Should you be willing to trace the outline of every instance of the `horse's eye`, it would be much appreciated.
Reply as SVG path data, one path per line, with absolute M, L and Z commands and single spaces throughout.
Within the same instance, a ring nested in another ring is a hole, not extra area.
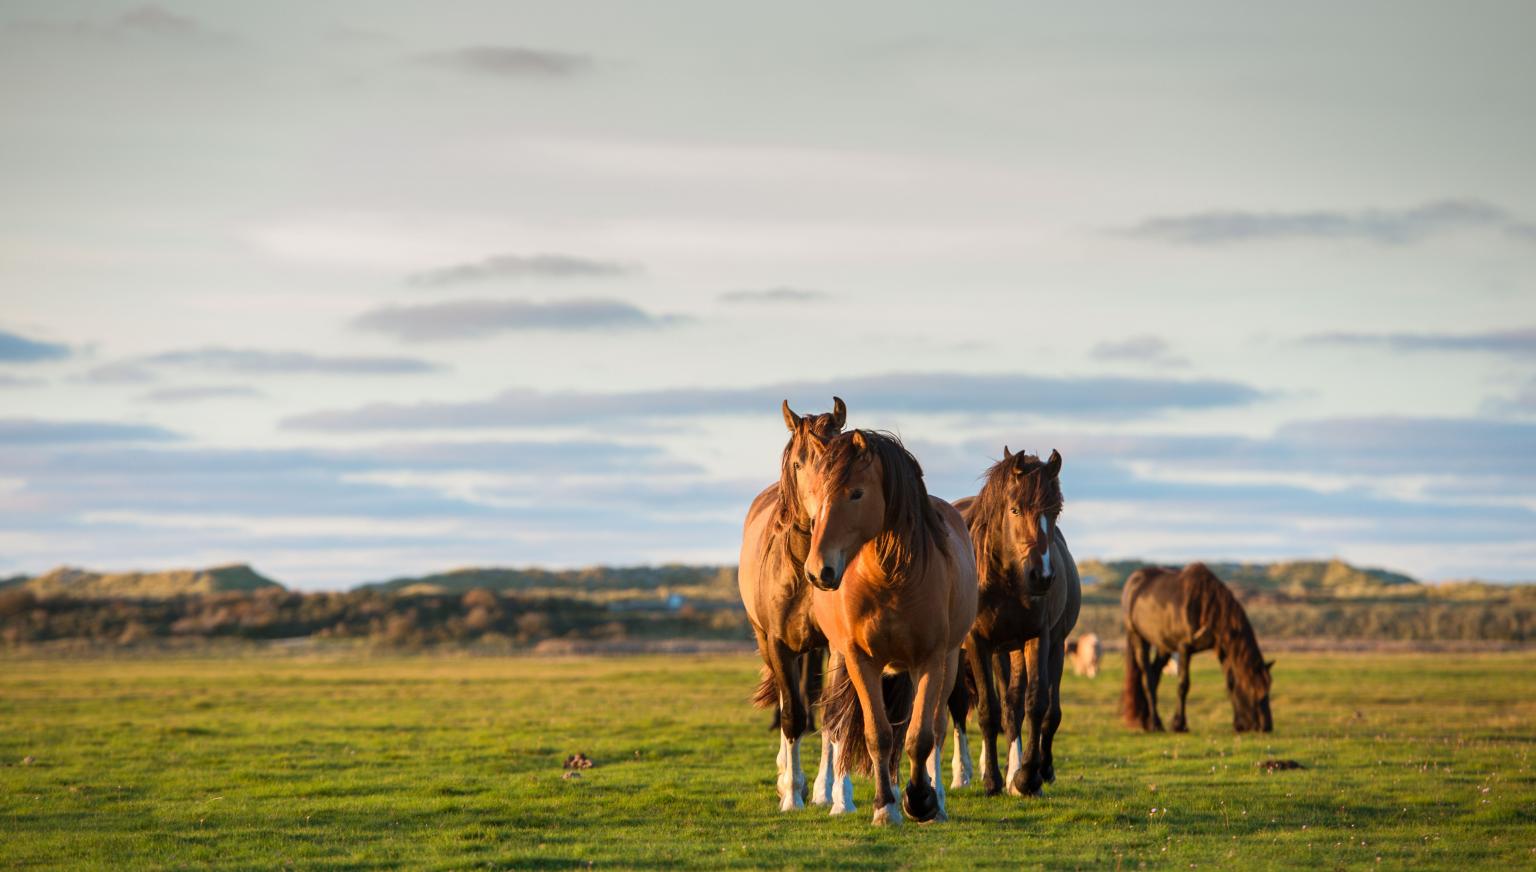
M 1019 508 L 1015 506 L 1010 509 L 1011 514 L 1016 516 L 1020 514 Z
M 864 493 L 862 489 L 856 489 L 851 493 L 850 498 L 852 500 L 857 500 L 861 499 Z
M 798 460 L 793 463 L 793 467 L 795 471 L 799 471 L 801 468 L 801 464 Z

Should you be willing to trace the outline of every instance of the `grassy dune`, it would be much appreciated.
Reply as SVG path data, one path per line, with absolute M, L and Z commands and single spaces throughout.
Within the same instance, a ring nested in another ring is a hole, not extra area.
M 1536 864 L 1536 653 L 1506 655 L 1282 656 L 1276 671 L 1274 735 L 1234 737 L 1214 661 L 1197 658 L 1189 736 L 1132 736 L 1116 720 L 1117 663 L 1095 681 L 1067 677 L 1065 723 L 1058 743 L 1060 780 L 1041 801 L 981 797 L 977 788 L 950 794 L 950 824 L 882 830 L 869 826 L 871 785 L 856 781 L 858 814 L 832 820 L 816 810 L 781 816 L 772 796 L 774 740 L 764 716 L 743 704 L 757 673 L 752 658 L 514 659 L 288 659 L 6 660 L 0 678 L 0 867 L 432 868 L 731 867 L 975 868 L 1302 867 L 1530 868 Z M 576 780 L 562 780 L 561 759 L 580 749 L 599 764 Z M 1254 765 L 1263 758 L 1295 758 L 1304 769 L 1267 775 Z

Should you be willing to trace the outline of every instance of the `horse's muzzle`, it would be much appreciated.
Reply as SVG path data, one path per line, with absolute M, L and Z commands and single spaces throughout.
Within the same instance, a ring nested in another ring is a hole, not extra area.
M 842 580 L 831 565 L 823 565 L 819 574 L 814 573 L 807 569 L 806 576 L 810 584 L 817 589 L 830 592 L 837 590 Z

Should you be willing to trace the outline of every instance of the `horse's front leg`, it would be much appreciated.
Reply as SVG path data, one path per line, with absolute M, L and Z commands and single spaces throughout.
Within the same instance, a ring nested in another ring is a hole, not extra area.
M 1041 778 L 1046 783 L 1054 783 L 1056 776 L 1053 757 L 1053 742 L 1062 718 L 1060 691 L 1065 662 L 1065 647 L 1061 637 L 1055 637 L 1051 651 L 1052 657 L 1050 666 L 1046 671 L 1047 684 L 1044 690 L 1049 696 L 1049 705 L 1043 732 L 1041 738 L 1041 753 L 1042 761 L 1040 769 Z
M 866 746 L 871 759 L 873 774 L 876 785 L 873 824 L 900 824 L 902 819 L 901 809 L 897 803 L 889 766 L 893 744 L 892 728 L 886 714 L 881 680 L 882 666 L 870 659 L 854 653 L 844 652 L 844 664 L 863 711 Z
M 1026 753 L 1021 733 L 1025 707 L 1025 691 L 1031 675 L 1023 651 L 1019 648 L 1009 655 L 1009 668 L 1006 680 L 1004 715 L 1005 736 L 1008 746 L 1008 766 L 1004 781 L 1007 791 L 1013 795 L 1022 795 L 1016 785 L 1020 782 L 1023 763 Z
M 780 712 L 780 747 L 777 759 L 777 773 L 776 786 L 782 812 L 803 809 L 805 779 L 800 759 L 800 740 L 806 725 L 806 707 L 798 685 L 799 665 L 796 654 L 781 642 L 774 641 L 770 647 L 770 666 L 778 689 Z
M 1024 757 L 1020 770 L 1010 781 L 1010 789 L 1015 795 L 1038 796 L 1042 793 L 1043 780 L 1041 769 L 1043 760 L 1042 749 L 1042 736 L 1044 724 L 1049 710 L 1048 676 L 1050 669 L 1051 646 L 1043 639 L 1035 639 L 1026 644 L 1022 652 L 1027 678 L 1025 705 L 1029 722 L 1027 739 L 1024 746 Z
M 911 765 L 911 775 L 904 792 L 902 804 L 904 812 L 915 820 L 925 822 L 937 819 L 942 810 L 937 777 L 937 752 L 941 750 L 941 736 L 936 735 L 935 726 L 939 719 L 939 712 L 947 696 L 946 675 L 950 653 L 939 651 L 916 671 L 913 706 L 905 741 L 905 749 Z
M 1171 725 L 1171 731 L 1176 732 L 1187 732 L 1186 705 L 1191 680 L 1189 667 L 1192 651 L 1186 646 L 1180 649 L 1178 658 L 1179 670 L 1178 703 L 1176 712 Z

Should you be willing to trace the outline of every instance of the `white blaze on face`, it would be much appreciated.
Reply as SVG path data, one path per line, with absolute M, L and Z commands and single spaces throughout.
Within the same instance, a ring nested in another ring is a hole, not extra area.
M 1050 557 L 1050 542 L 1049 519 L 1042 513 L 1038 518 L 1038 522 L 1041 534 L 1045 542 L 1045 546 L 1042 552 L 1042 578 L 1052 578 L 1052 571 Z

